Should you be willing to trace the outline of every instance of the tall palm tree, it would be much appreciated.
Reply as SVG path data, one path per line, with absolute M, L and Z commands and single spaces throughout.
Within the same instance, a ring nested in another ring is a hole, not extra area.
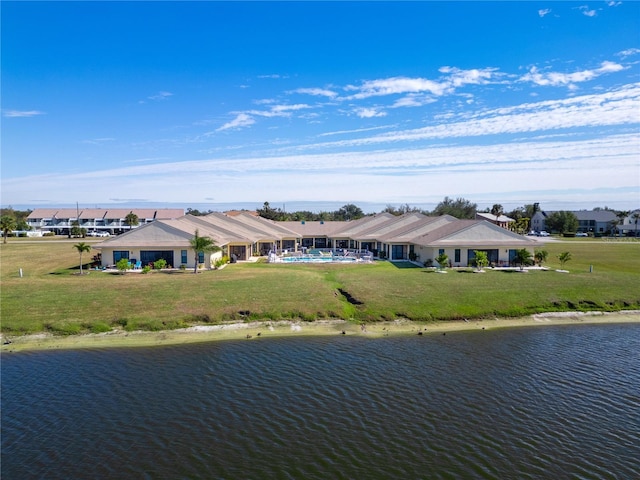
M 3 215 L 0 219 L 0 227 L 2 231 L 3 235 L 3 243 L 7 243 L 8 234 L 16 228 L 16 222 L 14 217 L 7 215 Z
M 129 231 L 133 226 L 137 226 L 139 223 L 139 219 L 137 215 L 131 211 L 129 214 L 127 214 L 124 221 L 125 225 L 129 226 Z
M 495 216 L 496 218 L 496 224 L 498 224 L 498 220 L 499 218 L 503 213 L 503 206 L 499 204 L 494 204 L 491 209 L 491 214 Z
M 80 242 L 80 243 L 74 245 L 73 247 L 79 252 L 80 258 L 80 274 L 82 275 L 83 272 L 82 267 L 83 269 L 82 256 L 85 251 L 86 252 L 90 252 L 92 247 L 88 244 L 84 242 Z
M 190 244 L 195 253 L 194 273 L 198 273 L 198 261 L 199 253 L 212 252 L 220 251 L 220 247 L 216 245 L 214 240 L 206 236 L 200 237 L 197 229 L 194 237 L 190 239 Z

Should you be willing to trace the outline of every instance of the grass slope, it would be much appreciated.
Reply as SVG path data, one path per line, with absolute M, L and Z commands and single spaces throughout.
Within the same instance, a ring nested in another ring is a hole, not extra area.
M 379 321 L 401 317 L 419 321 L 523 315 L 543 311 L 640 309 L 640 242 L 584 242 L 550 243 L 543 247 L 549 252 L 549 271 L 532 271 L 526 274 L 489 270 L 484 275 L 454 270 L 443 276 L 425 268 L 402 268 L 386 261 L 367 265 L 299 265 L 235 264 L 221 270 L 203 272 L 197 275 L 187 272 L 115 275 L 93 271 L 89 275 L 77 276 L 79 257 L 72 245 L 78 242 L 14 241 L 0 247 L 0 313 L 2 332 L 14 334 L 46 331 L 63 334 L 107 331 L 112 328 L 162 330 L 197 324 L 244 320 L 259 320 L 342 318 L 358 321 Z M 570 273 L 565 275 L 552 270 L 561 267 L 555 256 L 563 251 L 571 251 L 573 258 L 566 266 Z M 93 254 L 84 254 L 83 260 L 88 261 Z

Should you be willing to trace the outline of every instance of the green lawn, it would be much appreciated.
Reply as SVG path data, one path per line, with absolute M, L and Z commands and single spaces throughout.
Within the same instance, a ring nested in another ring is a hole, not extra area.
M 308 265 L 232 264 L 221 270 L 203 272 L 197 275 L 188 272 L 117 275 L 93 271 L 89 275 L 77 276 L 79 257 L 72 245 L 78 242 L 25 241 L 10 239 L 8 244 L 0 246 L 1 328 L 4 333 L 30 333 L 44 331 L 60 333 L 100 332 L 119 325 L 127 329 L 169 329 L 197 323 L 218 323 L 231 320 L 347 318 L 356 321 L 374 321 L 403 317 L 418 321 L 521 315 L 551 310 L 612 310 L 640 308 L 640 242 L 573 241 L 546 245 L 551 270 L 520 273 L 488 270 L 484 275 L 455 270 L 443 275 L 424 268 L 399 268 L 388 262 L 378 262 L 368 265 Z M 561 267 L 555 256 L 562 251 L 570 251 L 574 258 L 564 267 L 571 272 L 566 275 L 552 270 Z M 90 261 L 92 254 L 84 254 L 83 260 Z

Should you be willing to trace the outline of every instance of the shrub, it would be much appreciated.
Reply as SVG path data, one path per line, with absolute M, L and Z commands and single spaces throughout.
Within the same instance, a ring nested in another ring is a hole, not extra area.
M 156 269 L 160 270 L 164 268 L 166 268 L 167 264 L 166 260 L 162 259 L 159 259 L 153 263 L 154 269 Z
M 116 264 L 117 269 L 122 273 L 123 273 L 129 268 L 130 264 L 129 260 L 126 258 L 121 258 Z
M 147 265 L 146 265 L 142 268 L 141 272 L 142 274 L 146 274 L 150 272 L 152 268 Z

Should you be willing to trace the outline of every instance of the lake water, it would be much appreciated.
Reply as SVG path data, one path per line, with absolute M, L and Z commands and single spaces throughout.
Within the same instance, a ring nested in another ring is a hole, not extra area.
M 198 478 L 228 479 L 637 479 L 640 471 L 640 324 L 541 327 L 370 339 L 362 336 L 310 337 L 217 342 L 196 345 L 152 348 L 41 352 L 2 354 L 2 479 Z

